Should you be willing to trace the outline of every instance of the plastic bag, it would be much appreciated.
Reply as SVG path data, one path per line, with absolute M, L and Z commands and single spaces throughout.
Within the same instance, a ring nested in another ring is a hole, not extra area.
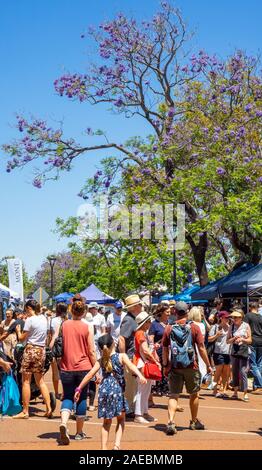
M 20 395 L 18 387 L 12 373 L 8 374 L 5 374 L 3 378 L 0 393 L 0 406 L 1 414 L 11 416 L 15 415 L 21 412 L 22 408 L 20 404 Z

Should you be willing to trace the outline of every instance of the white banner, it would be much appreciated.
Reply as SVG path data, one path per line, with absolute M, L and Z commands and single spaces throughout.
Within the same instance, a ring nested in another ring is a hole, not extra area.
M 9 284 L 9 288 L 14 291 L 18 294 L 20 299 L 23 303 L 24 299 L 23 284 L 23 275 L 22 262 L 19 258 L 16 258 L 12 259 L 7 259 L 8 268 Z

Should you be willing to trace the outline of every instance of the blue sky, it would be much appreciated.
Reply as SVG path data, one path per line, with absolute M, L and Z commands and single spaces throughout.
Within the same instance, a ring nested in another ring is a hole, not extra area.
M 97 0 L 93 2 L 86 0 L 12 0 L 1 3 L 0 31 L 0 59 L 1 63 L 0 86 L 0 144 L 8 142 L 17 135 L 13 126 L 15 113 L 23 113 L 45 118 L 55 125 L 56 120 L 64 120 L 64 127 L 68 135 L 83 140 L 81 132 L 88 127 L 106 129 L 110 137 L 120 142 L 133 135 L 146 135 L 147 129 L 142 120 L 125 121 L 120 117 L 112 116 L 102 107 L 95 108 L 85 104 L 74 103 L 55 95 L 52 82 L 66 71 L 84 71 L 87 63 L 87 43 L 79 37 L 86 29 L 88 25 L 96 25 L 120 11 L 134 16 L 138 19 L 149 17 L 157 10 L 160 0 Z M 50 253 L 60 251 L 66 247 L 67 240 L 58 240 L 58 236 L 51 231 L 55 226 L 55 220 L 57 216 L 65 218 L 76 213 L 81 200 L 77 195 L 85 179 L 93 174 L 101 154 L 86 155 L 76 162 L 72 173 L 63 175 L 59 182 L 50 182 L 40 191 L 31 186 L 32 171 L 30 167 L 7 174 L 5 170 L 6 159 L 1 151 L 0 168 L 1 226 L 0 243 L 0 256 L 15 255 L 21 258 L 30 274 L 34 273 L 46 256 Z M 180 0 L 175 4 L 180 7 L 190 30 L 195 30 L 194 46 L 225 57 L 237 48 L 241 48 L 252 54 L 257 52 L 261 44 L 261 29 L 262 1 L 256 0 Z

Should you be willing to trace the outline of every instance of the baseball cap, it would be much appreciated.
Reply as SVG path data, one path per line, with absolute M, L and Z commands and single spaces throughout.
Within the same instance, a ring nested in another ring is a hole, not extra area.
M 219 317 L 217 318 L 228 318 L 230 317 L 230 313 L 226 311 L 220 311 L 217 316 Z
M 115 303 L 115 308 L 118 309 L 123 308 L 122 302 L 119 301 Z
M 177 312 L 186 313 L 188 311 L 188 307 L 187 303 L 183 301 L 180 301 L 176 303 L 175 308 Z

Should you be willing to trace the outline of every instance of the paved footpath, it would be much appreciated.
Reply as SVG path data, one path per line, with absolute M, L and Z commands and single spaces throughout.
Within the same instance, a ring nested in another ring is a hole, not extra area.
M 177 413 L 177 422 L 178 434 L 174 436 L 166 436 L 164 431 L 167 418 L 167 398 L 154 397 L 158 407 L 150 409 L 150 413 L 158 419 L 158 423 L 151 423 L 147 425 L 141 425 L 131 422 L 127 422 L 122 444 L 122 449 L 160 450 L 205 449 L 238 449 L 249 450 L 262 449 L 262 393 L 251 393 L 249 402 L 217 399 L 212 397 L 210 391 L 202 390 L 201 395 L 199 417 L 206 427 L 206 431 L 190 431 L 188 427 L 190 416 L 188 399 L 185 394 L 180 400 L 180 404 L 185 408 L 184 412 Z M 73 440 L 75 429 L 75 422 L 70 420 L 69 429 L 72 440 L 70 446 L 58 446 L 57 442 L 59 426 L 59 402 L 52 420 L 43 419 L 44 406 L 39 400 L 32 403 L 30 420 L 13 420 L 7 417 L 0 421 L 0 449 L 50 449 L 54 450 L 75 449 L 83 450 L 100 449 L 100 438 L 101 420 L 98 420 L 96 412 L 88 413 L 89 419 L 85 424 L 84 429 L 88 437 L 86 441 L 78 442 Z M 114 425 L 111 430 L 111 438 L 109 449 L 113 447 Z

